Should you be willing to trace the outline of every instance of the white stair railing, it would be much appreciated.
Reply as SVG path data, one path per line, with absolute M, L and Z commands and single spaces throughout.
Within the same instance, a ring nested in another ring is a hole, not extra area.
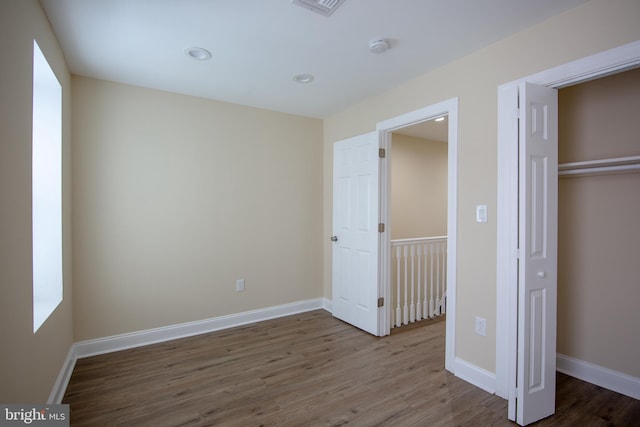
M 447 242 L 447 236 L 391 240 L 392 262 L 392 305 L 391 328 L 444 314 L 446 310 L 446 288 Z

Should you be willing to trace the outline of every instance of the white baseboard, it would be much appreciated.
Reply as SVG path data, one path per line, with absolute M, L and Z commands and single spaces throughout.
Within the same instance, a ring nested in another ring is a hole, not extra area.
M 158 328 L 74 343 L 70 349 L 48 399 L 48 403 L 61 403 L 76 363 L 77 359 L 162 342 L 234 327 L 319 309 L 324 309 L 332 303 L 325 298 L 318 298 L 255 310 L 198 321 L 185 323 Z
M 48 404 L 59 404 L 61 403 L 72 374 L 77 358 L 74 345 L 72 345 L 69 350 L 69 351 L 50 394 L 47 401 Z
M 318 298 L 234 314 L 158 328 L 96 339 L 78 342 L 74 344 L 76 357 L 81 358 L 158 343 L 234 327 L 323 308 L 323 298 Z
M 557 371 L 590 383 L 636 399 L 640 400 L 640 378 L 635 377 L 597 365 L 557 353 L 556 366 Z M 496 376 L 492 373 L 456 357 L 454 364 L 456 376 L 490 393 L 495 393 L 496 381 Z
M 330 313 L 332 313 L 332 300 L 331 300 L 327 298 L 322 298 L 322 308 Z
M 77 359 L 196 335 L 319 309 L 332 312 L 332 300 L 325 298 L 318 298 L 203 320 L 108 337 L 74 343 L 70 349 L 48 399 L 48 403 L 61 403 Z M 557 353 L 557 370 L 571 376 L 636 399 L 640 399 L 640 378 L 638 378 Z M 496 374 L 456 357 L 454 364 L 456 376 L 490 393 L 496 393 Z
M 640 378 L 635 377 L 594 364 L 577 359 L 558 353 L 556 370 L 568 375 L 630 397 L 640 400 Z
M 454 364 L 454 372 L 456 376 L 468 382 L 473 385 L 493 394 L 495 393 L 496 385 L 496 378 L 495 374 L 486 370 L 461 359 L 455 357 Z

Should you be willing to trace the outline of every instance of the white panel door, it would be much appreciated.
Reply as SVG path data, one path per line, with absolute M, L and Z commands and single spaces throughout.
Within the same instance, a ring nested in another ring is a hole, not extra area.
M 378 131 L 334 143 L 333 200 L 333 272 L 332 281 L 333 295 L 332 308 L 334 316 L 374 335 L 379 335 L 378 326 L 378 309 L 377 305 L 379 280 L 378 260 L 379 242 L 378 222 L 379 214 L 379 155 L 380 137 Z
M 557 257 L 557 90 L 525 83 L 520 88 L 519 166 L 519 250 L 520 254 L 518 300 L 518 345 L 516 421 L 523 426 L 553 414 L 555 410 L 556 360 Z

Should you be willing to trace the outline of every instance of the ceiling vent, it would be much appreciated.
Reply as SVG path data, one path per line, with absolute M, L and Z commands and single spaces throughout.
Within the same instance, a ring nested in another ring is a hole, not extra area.
M 323 15 L 329 17 L 345 0 L 291 0 L 291 3 L 295 4 Z

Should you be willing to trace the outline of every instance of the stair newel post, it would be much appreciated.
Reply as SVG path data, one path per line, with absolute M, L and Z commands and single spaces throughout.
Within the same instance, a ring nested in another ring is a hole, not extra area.
M 440 306 L 440 291 L 441 285 L 440 274 L 440 270 L 441 264 L 440 266 L 441 250 L 440 245 L 438 242 L 436 245 L 436 291 L 435 302 L 436 300 L 435 314 L 436 316 L 440 314 L 439 312 Z
M 417 296 L 416 297 L 416 303 L 415 310 L 416 308 L 415 316 L 416 320 L 422 320 L 422 315 L 421 309 L 422 305 L 421 300 L 421 274 L 422 254 L 422 250 L 423 244 L 416 245 L 416 253 L 418 270 L 417 274 L 416 285 Z
M 441 314 L 445 314 L 446 310 L 446 306 L 445 302 L 446 298 L 446 276 L 447 254 L 447 242 L 443 241 L 440 245 L 442 249 L 442 255 L 441 284 L 441 288 L 440 311 Z
M 401 280 L 401 254 L 402 248 L 401 246 L 397 246 L 395 251 L 396 255 L 396 273 L 397 277 L 395 285 L 396 285 L 396 303 L 395 314 L 396 314 L 395 318 L 396 322 L 395 323 L 396 327 L 400 327 L 402 323 L 401 320 L 401 292 L 400 288 Z

